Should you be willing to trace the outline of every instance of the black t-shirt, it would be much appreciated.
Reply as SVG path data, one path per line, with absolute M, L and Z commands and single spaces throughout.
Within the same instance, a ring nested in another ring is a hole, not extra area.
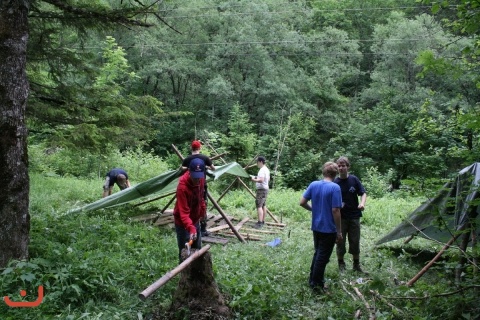
M 362 211 L 358 209 L 359 202 L 358 197 L 363 195 L 366 192 L 364 187 L 360 181 L 355 175 L 349 174 L 347 178 L 343 179 L 338 177 L 333 181 L 341 187 L 343 207 L 341 208 L 341 212 L 342 218 L 353 219 L 362 217 Z
M 190 163 L 192 159 L 199 158 L 204 161 L 205 165 L 205 169 L 206 171 L 206 167 L 212 166 L 212 160 L 207 156 L 203 154 L 193 154 L 188 156 L 183 160 L 182 165 L 183 167 L 187 167 L 188 168 Z

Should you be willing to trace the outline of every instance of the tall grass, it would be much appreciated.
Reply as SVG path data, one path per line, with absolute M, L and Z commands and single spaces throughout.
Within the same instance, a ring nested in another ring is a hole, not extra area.
M 10 308 L 0 303 L 1 319 L 146 319 L 168 308 L 178 279 L 174 278 L 144 303 L 136 295 L 178 264 L 174 230 L 169 227 L 157 228 L 148 224 L 132 222 L 130 217 L 160 210 L 169 199 L 164 199 L 136 207 L 129 205 L 91 212 L 66 215 L 71 208 L 95 201 L 101 197 L 102 178 L 84 178 L 52 176 L 44 173 L 31 173 L 30 212 L 31 216 L 30 247 L 30 259 L 27 263 L 14 261 L 1 272 L 0 291 L 18 301 L 20 289 L 27 289 L 26 300 L 34 300 L 36 289 L 40 284 L 45 287 L 45 300 L 38 308 Z M 423 266 L 424 261 L 417 262 L 416 257 L 407 253 L 398 241 L 389 246 L 376 247 L 374 242 L 393 228 L 410 212 L 418 206 L 422 199 L 386 197 L 368 200 L 362 223 L 361 263 L 371 273 L 367 276 L 351 272 L 351 256 L 347 254 L 348 271 L 339 275 L 334 252 L 325 274 L 332 295 L 320 296 L 313 295 L 307 283 L 313 248 L 313 243 L 310 228 L 311 214 L 298 205 L 302 192 L 290 190 L 272 190 L 267 200 L 268 208 L 287 225 L 279 234 L 267 236 L 264 241 L 250 241 L 244 244 L 232 237 L 227 245 L 212 245 L 211 251 L 216 281 L 224 294 L 237 319 L 351 319 L 359 309 L 365 319 L 368 311 L 352 287 L 358 288 L 374 308 L 378 319 L 447 319 L 462 317 L 461 310 L 468 310 L 471 319 L 480 313 L 476 307 L 477 297 L 466 293 L 462 298 L 398 299 L 407 296 L 423 296 L 453 290 L 451 282 L 438 280 L 452 278 L 446 265 L 440 264 L 422 277 L 412 289 L 395 283 L 409 281 Z M 253 196 L 241 189 L 227 193 L 220 203 L 225 212 L 239 219 L 246 217 L 256 219 Z M 278 236 L 283 241 L 279 247 L 271 248 L 264 243 Z M 216 199 L 223 190 L 213 182 L 211 187 Z M 385 302 L 373 296 L 372 291 L 391 298 Z

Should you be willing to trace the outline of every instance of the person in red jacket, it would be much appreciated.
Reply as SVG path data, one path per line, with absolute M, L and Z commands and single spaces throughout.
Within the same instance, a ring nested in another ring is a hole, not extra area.
M 206 216 L 206 204 L 204 198 L 205 172 L 205 163 L 202 159 L 196 158 L 190 161 L 188 169 L 180 178 L 176 190 L 176 202 L 173 215 L 174 215 L 175 228 L 177 236 L 177 242 L 179 250 L 179 259 L 181 263 L 181 252 L 185 245 L 189 240 L 193 240 L 192 248 L 201 249 L 201 243 L 200 220 Z

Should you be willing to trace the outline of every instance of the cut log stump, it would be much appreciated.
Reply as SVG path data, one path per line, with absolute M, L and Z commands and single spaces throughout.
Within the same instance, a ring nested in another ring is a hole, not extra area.
M 175 314 L 175 318 L 182 319 L 190 318 L 191 319 L 205 319 L 222 320 L 231 318 L 231 312 L 228 306 L 226 305 L 225 300 L 218 287 L 213 274 L 212 261 L 210 252 L 206 252 L 203 256 L 194 261 L 186 268 L 182 271 L 177 288 L 173 296 L 170 314 Z M 186 250 L 182 250 L 182 259 L 187 259 Z

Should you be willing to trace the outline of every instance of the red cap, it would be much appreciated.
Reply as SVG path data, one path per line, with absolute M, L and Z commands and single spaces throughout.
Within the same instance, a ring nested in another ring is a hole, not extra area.
M 191 145 L 192 150 L 197 150 L 201 148 L 201 144 L 200 141 L 196 140 L 194 140 Z

